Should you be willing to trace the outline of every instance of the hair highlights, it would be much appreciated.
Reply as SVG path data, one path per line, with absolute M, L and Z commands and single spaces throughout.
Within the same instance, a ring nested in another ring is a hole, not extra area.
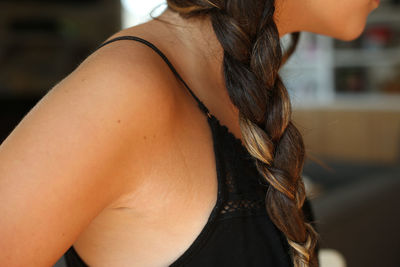
M 316 252 L 317 243 L 319 236 L 311 224 L 305 221 L 302 207 L 306 197 L 304 184 L 301 177 L 305 155 L 305 150 L 302 136 L 291 120 L 291 105 L 288 93 L 278 73 L 281 67 L 295 50 L 299 37 L 299 31 L 292 34 L 292 45 L 283 56 L 278 30 L 273 18 L 275 7 L 275 0 L 167 0 L 168 8 L 179 13 L 181 17 L 186 18 L 208 16 L 212 23 L 213 29 L 224 51 L 223 60 L 223 73 L 228 93 L 232 103 L 239 109 L 239 123 L 246 148 L 254 158 L 258 170 L 270 185 L 266 195 L 266 209 L 273 222 L 285 235 L 291 248 L 291 255 L 295 267 L 318 267 L 318 256 Z

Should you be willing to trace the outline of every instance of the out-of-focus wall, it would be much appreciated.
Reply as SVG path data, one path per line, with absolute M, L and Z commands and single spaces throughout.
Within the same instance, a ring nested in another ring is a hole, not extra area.
M 372 110 L 334 109 L 318 108 L 320 109 L 298 110 L 293 111 L 293 118 L 300 131 L 302 132 L 307 152 L 317 156 L 321 156 L 335 160 L 348 160 L 354 162 L 393 164 L 400 161 L 400 110 Z
M 0 98 L 13 98 L 32 97 L 39 98 L 63 78 L 72 71 L 102 42 L 121 28 L 121 2 L 114 0 L 84 0 L 78 1 L 56 0 L 52 1 L 46 0 L 26 0 L 22 1 L 4 0 L 0 2 Z

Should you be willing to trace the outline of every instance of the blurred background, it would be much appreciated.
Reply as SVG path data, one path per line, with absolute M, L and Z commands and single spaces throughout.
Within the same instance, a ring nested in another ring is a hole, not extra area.
M 400 0 L 383 0 L 378 8 L 370 14 L 365 30 L 359 38 L 350 42 L 344 42 L 325 36 L 303 32 L 296 52 L 280 72 L 292 100 L 294 121 L 303 134 L 308 156 L 303 171 L 308 196 L 312 203 L 321 236 L 321 248 L 335 249 L 344 257 L 347 266 L 353 267 L 400 266 L 398 258 L 400 251 L 400 202 L 399 198 L 400 186 Z M 57 83 L 71 72 L 107 38 L 117 31 L 149 20 L 150 10 L 155 17 L 167 7 L 162 0 L 145 1 L 131 0 L 0 0 L 0 141 L 4 140 L 29 110 Z M 286 36 L 281 40 L 284 46 L 291 40 Z M 65 266 L 62 257 L 55 266 Z

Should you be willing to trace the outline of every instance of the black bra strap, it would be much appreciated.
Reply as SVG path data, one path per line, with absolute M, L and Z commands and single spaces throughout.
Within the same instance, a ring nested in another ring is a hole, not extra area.
M 133 40 L 138 41 L 148 46 L 158 53 L 161 57 L 168 65 L 172 71 L 185 86 L 198 103 L 198 105 L 203 112 L 205 112 L 208 117 L 212 117 L 208 109 L 193 92 L 179 74 L 176 70 L 172 64 L 164 54 L 164 53 L 159 50 L 156 46 L 148 41 L 136 36 L 120 36 L 115 38 L 114 38 L 102 44 L 96 48 L 93 52 L 109 43 L 120 40 Z

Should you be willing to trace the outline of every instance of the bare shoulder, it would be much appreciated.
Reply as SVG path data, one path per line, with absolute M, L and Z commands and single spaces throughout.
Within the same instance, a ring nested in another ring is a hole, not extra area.
M 171 78 L 173 75 L 170 69 L 160 56 L 151 48 L 139 42 L 130 40 L 118 40 L 107 44 L 98 49 L 85 59 L 71 75 L 75 82 L 89 82 L 102 84 L 112 82 L 117 90 L 123 90 L 128 94 L 135 96 L 131 101 L 149 101 L 154 103 L 174 106 L 176 91 L 172 89 L 173 85 Z M 107 39 L 105 42 L 113 38 L 122 35 L 118 34 Z M 115 91 L 106 89 L 110 94 Z
M 101 47 L 89 56 L 68 76 L 53 88 L 51 94 L 60 94 L 67 93 L 87 102 L 80 107 L 88 109 L 84 112 L 96 112 L 98 116 L 103 116 L 104 123 L 98 126 L 107 129 L 107 123 L 112 127 L 116 123 L 121 126 L 119 136 L 115 136 L 113 142 L 119 142 L 126 147 L 130 144 L 136 147 L 128 152 L 133 159 L 136 155 L 142 155 L 139 160 L 145 160 L 149 145 L 147 137 L 163 138 L 164 143 L 169 138 L 179 117 L 179 97 L 175 86 L 177 81 L 168 66 L 159 55 L 149 47 L 138 42 L 127 40 L 119 40 Z M 112 36 L 108 40 L 121 35 L 117 34 Z
M 49 266 L 54 264 L 98 214 L 122 195 L 139 184 L 141 162 L 145 161 L 150 152 L 156 153 L 161 145 L 168 142 L 176 119 L 177 107 L 176 95 L 161 60 L 146 47 L 141 46 L 134 42 L 129 43 L 120 41 L 101 48 L 90 55 L 72 72 L 52 88 L 25 116 L 0 146 L 0 213 L 3 217 L 0 221 L 0 262 L 7 266 L 26 266 L 34 263 L 38 266 Z M 133 171 L 126 175 L 127 165 Z M 160 145 L 150 148 L 151 143 Z

